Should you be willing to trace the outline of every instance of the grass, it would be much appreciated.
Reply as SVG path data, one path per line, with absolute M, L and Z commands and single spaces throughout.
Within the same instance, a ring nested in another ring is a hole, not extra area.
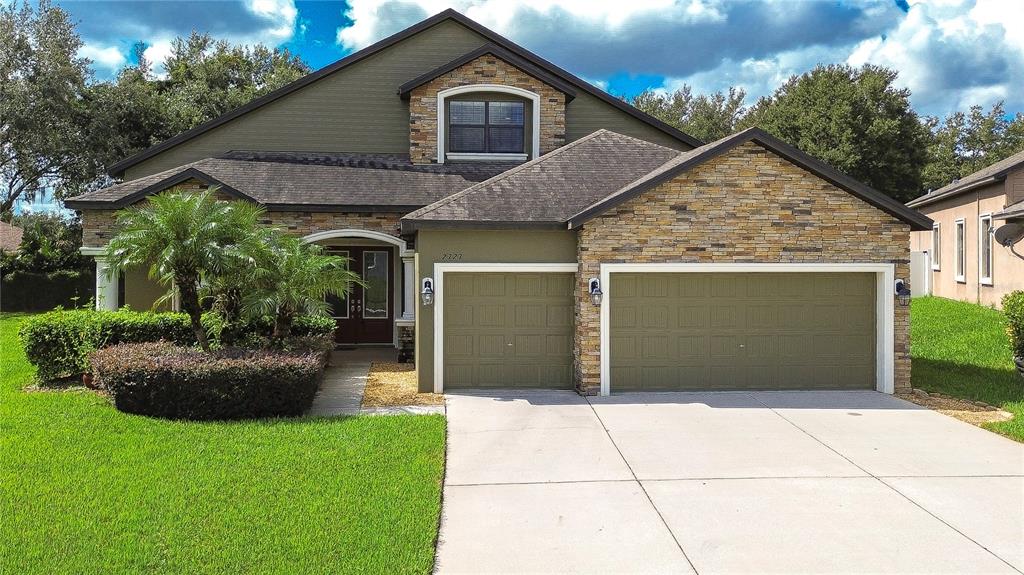
M 0 323 L 0 573 L 428 573 L 432 568 L 439 513 L 446 424 L 441 416 L 403 416 L 281 420 L 226 423 L 175 422 L 121 414 L 103 398 L 88 391 L 24 392 L 34 372 L 25 359 L 15 333 L 23 316 L 3 314 Z
M 935 297 L 913 299 L 911 313 L 912 386 L 931 392 L 938 392 L 961 398 L 985 402 L 1000 407 L 1014 415 L 1014 419 L 1004 422 L 984 424 L 986 428 L 1024 442 L 1024 380 L 1016 373 L 1005 329 L 1005 319 L 1000 311 L 977 305 Z

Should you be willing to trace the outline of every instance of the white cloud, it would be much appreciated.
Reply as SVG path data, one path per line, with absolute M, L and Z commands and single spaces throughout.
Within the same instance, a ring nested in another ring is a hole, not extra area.
M 502 34 L 511 33 L 518 24 L 516 17 L 519 12 L 526 10 L 545 17 L 557 12 L 592 25 L 598 25 L 611 32 L 618 31 L 636 16 L 652 15 L 689 23 L 721 20 L 723 16 L 719 8 L 723 0 L 633 0 L 629 2 L 618 0 L 406 0 L 382 3 L 372 0 L 351 0 L 345 15 L 355 24 L 338 29 L 337 41 L 346 48 L 357 49 L 364 47 L 421 19 L 449 8 L 454 8 L 474 20 Z M 402 16 L 421 16 L 412 21 Z
M 119 47 L 115 46 L 103 46 L 92 43 L 86 43 L 79 49 L 78 56 L 87 58 L 93 62 L 93 66 L 107 72 L 115 72 L 121 68 L 127 61 L 126 57 Z

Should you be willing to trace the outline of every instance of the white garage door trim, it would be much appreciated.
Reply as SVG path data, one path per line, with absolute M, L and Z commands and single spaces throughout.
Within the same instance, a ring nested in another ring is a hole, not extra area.
M 578 265 L 574 263 L 435 263 L 434 268 L 434 355 L 434 393 L 443 393 L 443 365 L 444 357 L 443 353 L 444 329 L 443 321 L 444 279 L 444 273 L 466 272 L 475 273 L 487 272 L 502 273 L 536 273 L 540 272 L 563 273 L 577 273 Z
M 714 273 L 801 272 L 810 273 L 837 272 L 862 273 L 867 272 L 876 273 L 876 390 L 890 394 L 894 393 L 894 297 L 895 265 L 878 263 L 650 263 L 600 264 L 600 277 L 604 295 L 600 311 L 600 377 L 601 395 L 610 395 L 610 310 L 611 300 L 614 296 L 611 289 L 610 274 L 615 273 Z

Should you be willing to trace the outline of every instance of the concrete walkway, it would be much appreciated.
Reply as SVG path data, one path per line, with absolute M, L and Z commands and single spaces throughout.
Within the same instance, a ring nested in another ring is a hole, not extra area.
M 898 399 L 874 392 L 688 393 L 630 394 L 587 399 L 568 392 L 496 392 L 447 395 L 449 445 L 436 569 L 442 573 L 1024 573 L 1024 445 Z
M 321 386 L 307 415 L 313 416 L 378 415 L 412 415 L 445 414 L 444 405 L 375 407 L 361 408 L 366 383 L 372 361 L 396 363 L 396 350 L 377 348 L 359 348 L 350 350 L 338 350 L 333 352 Z
M 333 352 L 321 386 L 307 415 L 314 416 L 327 416 L 356 415 L 360 413 L 363 395 L 370 367 L 373 361 L 395 361 L 396 350 L 392 349 L 361 348 L 350 350 L 340 350 Z

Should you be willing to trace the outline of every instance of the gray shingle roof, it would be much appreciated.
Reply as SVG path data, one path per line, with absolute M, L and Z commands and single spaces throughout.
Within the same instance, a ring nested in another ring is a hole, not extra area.
M 678 156 L 679 151 L 606 130 L 599 130 L 537 159 L 533 160 L 409 214 L 403 218 L 403 226 L 409 228 L 429 226 L 433 223 L 465 222 L 475 224 L 515 223 L 528 225 L 561 224 L 584 208 L 616 191 Z
M 1024 150 L 1018 153 L 1001 160 L 938 189 L 930 192 L 907 203 L 909 207 L 917 207 L 929 204 L 946 197 L 950 197 L 984 183 L 993 182 L 1003 177 L 1010 171 L 1024 163 Z
M 605 130 L 601 130 L 537 159 L 413 212 L 402 218 L 404 232 L 421 227 L 446 227 L 495 225 L 568 227 L 573 228 L 625 201 L 745 142 L 752 141 L 841 188 L 870 204 L 910 224 L 915 229 L 930 229 L 930 219 L 756 128 L 751 128 L 689 151 L 682 152 Z
M 414 165 L 403 155 L 232 151 L 222 157 L 205 159 L 69 199 L 65 204 L 74 209 L 105 207 L 114 208 L 128 204 L 149 193 L 155 193 L 190 176 L 269 206 L 324 207 L 392 207 L 401 212 L 431 203 L 517 165 L 512 163 Z

